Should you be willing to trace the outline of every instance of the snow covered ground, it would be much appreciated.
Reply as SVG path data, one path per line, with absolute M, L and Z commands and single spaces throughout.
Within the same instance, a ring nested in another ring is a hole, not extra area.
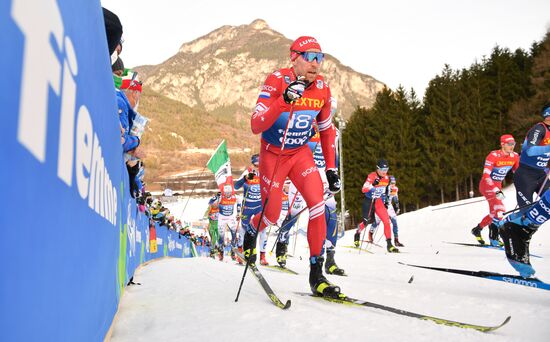
M 481 325 L 497 325 L 509 315 L 513 316 L 509 324 L 494 332 L 485 333 L 441 325 L 374 309 L 344 306 L 309 297 L 300 296 L 295 292 L 308 292 L 308 252 L 306 238 L 299 235 L 295 257 L 288 259 L 288 267 L 300 272 L 298 276 L 263 268 L 262 272 L 280 298 L 293 300 L 291 308 L 285 311 L 273 306 L 252 275 L 247 275 L 239 302 L 234 301 L 244 268 L 227 258 L 222 262 L 208 258 L 165 259 L 150 263 L 137 271 L 133 280 L 143 285 L 126 287 L 113 328 L 112 341 L 213 341 L 237 341 L 257 339 L 268 341 L 377 341 L 384 339 L 407 341 L 543 341 L 550 341 L 550 292 L 496 281 L 408 267 L 397 262 L 515 274 L 507 262 L 503 251 L 447 244 L 443 241 L 475 243 L 470 231 L 487 211 L 486 201 L 440 210 L 433 210 L 451 205 L 476 201 L 477 198 L 429 208 L 398 216 L 400 239 L 405 245 L 400 254 L 388 254 L 383 248 L 373 247 L 372 254 L 346 248 L 353 241 L 353 231 L 349 231 L 337 244 L 336 262 L 349 273 L 348 277 L 328 276 L 349 296 L 428 315 Z M 532 237 L 531 252 L 542 257 L 530 259 L 540 279 L 550 282 L 550 226 L 544 226 Z M 192 200 L 191 212 L 203 214 L 206 200 Z M 507 209 L 515 206 L 515 191 L 511 188 L 505 191 Z M 267 247 L 271 248 L 274 237 L 270 239 Z M 275 264 L 274 255 L 267 258 Z M 484 228 L 483 234 L 486 238 L 488 233 Z M 412 275 L 415 281 L 408 282 Z

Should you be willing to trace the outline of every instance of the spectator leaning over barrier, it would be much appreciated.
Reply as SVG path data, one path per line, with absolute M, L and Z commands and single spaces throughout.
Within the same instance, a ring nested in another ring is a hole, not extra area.
M 128 79 L 123 79 L 121 85 L 121 90 L 116 90 L 119 119 L 123 130 L 122 135 L 123 144 L 122 142 L 124 152 L 127 152 L 136 149 L 140 143 L 139 137 L 130 134 L 130 130 L 132 126 L 134 118 L 136 117 L 135 109 L 138 105 L 142 89 L 141 82 L 136 80 L 136 75 L 135 73 Z
M 113 74 L 119 77 L 122 77 L 126 71 L 124 67 L 124 64 L 121 58 L 119 57 L 112 66 L 112 70 Z

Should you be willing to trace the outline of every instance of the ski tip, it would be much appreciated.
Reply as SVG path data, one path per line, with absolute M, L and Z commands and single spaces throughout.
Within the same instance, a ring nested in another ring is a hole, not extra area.
M 283 309 L 284 310 L 288 309 L 289 307 L 290 309 L 291 304 L 291 300 L 287 300 L 287 301 L 284 306 Z
M 506 324 L 511 320 L 511 316 L 508 316 L 501 325 L 502 326 Z

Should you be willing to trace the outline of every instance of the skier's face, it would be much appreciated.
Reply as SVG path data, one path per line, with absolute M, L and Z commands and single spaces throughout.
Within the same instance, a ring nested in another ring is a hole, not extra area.
M 501 144 L 503 152 L 507 153 L 508 154 L 514 151 L 515 146 L 515 142 L 509 142 L 507 143 L 503 143 Z
M 377 171 L 376 171 L 380 177 L 385 177 L 387 174 L 388 170 L 386 169 L 377 169 Z
M 310 62 L 300 55 L 292 63 L 297 76 L 304 76 L 308 82 L 313 82 L 319 73 L 320 69 L 321 62 L 316 59 Z M 316 49 L 311 49 L 306 52 L 320 52 L 320 50 Z

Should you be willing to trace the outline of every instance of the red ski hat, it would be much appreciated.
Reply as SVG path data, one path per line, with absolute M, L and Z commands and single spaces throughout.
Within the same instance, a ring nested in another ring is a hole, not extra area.
M 515 141 L 513 136 L 509 134 L 505 134 L 500 137 L 500 140 L 501 144 L 509 143 L 511 142 L 515 142 Z
M 314 37 L 306 36 L 301 36 L 294 41 L 290 47 L 290 58 L 292 61 L 296 59 L 299 54 L 295 52 L 303 52 L 314 49 L 321 51 L 320 45 Z

